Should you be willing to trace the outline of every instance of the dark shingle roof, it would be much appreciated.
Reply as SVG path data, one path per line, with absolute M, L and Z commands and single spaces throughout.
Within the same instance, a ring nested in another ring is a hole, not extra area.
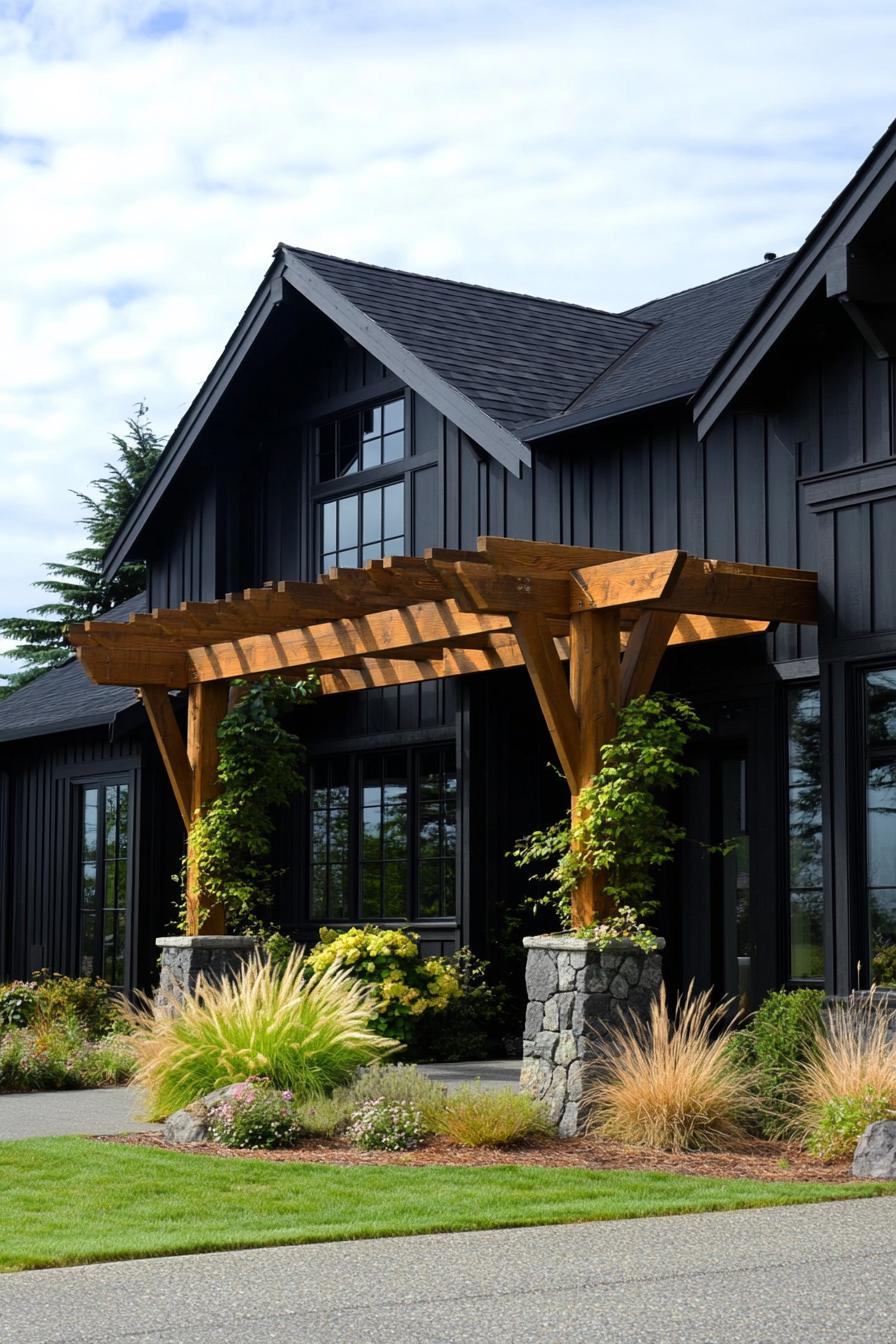
M 98 686 L 91 681 L 77 660 L 73 658 L 65 663 L 44 673 L 0 702 L 0 742 L 109 724 L 123 711 L 136 706 L 134 690 L 130 687 Z M 98 619 L 122 623 L 132 611 L 146 610 L 146 597 L 143 593 L 123 603 Z
M 284 251 L 301 261 L 426 364 L 505 428 L 560 413 L 594 376 L 606 369 L 648 329 L 643 320 L 631 315 L 618 315 L 565 303 L 346 260 L 287 246 Z
M 635 404 L 662 400 L 664 390 L 670 395 L 687 395 L 693 393 L 784 270 L 791 258 L 783 257 L 685 291 L 651 301 L 627 311 L 623 316 L 650 324 L 650 331 L 609 369 L 602 374 L 569 406 L 569 414 L 587 409 L 597 413 L 630 403 Z

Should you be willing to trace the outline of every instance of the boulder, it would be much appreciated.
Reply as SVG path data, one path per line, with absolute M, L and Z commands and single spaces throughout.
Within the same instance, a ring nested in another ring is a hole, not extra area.
M 194 1145 L 208 1142 L 207 1112 L 204 1106 L 195 1103 L 189 1107 L 174 1112 L 164 1123 L 163 1134 L 166 1142 L 182 1145 Z
M 237 1083 L 224 1086 L 214 1090 L 188 1106 L 173 1113 L 164 1123 L 163 1135 L 167 1142 L 183 1145 L 201 1144 L 208 1141 L 208 1113 L 211 1108 L 228 1097 L 244 1084 Z
M 896 1121 L 885 1120 L 870 1123 L 858 1141 L 852 1166 L 852 1174 L 856 1177 L 879 1180 L 896 1180 Z

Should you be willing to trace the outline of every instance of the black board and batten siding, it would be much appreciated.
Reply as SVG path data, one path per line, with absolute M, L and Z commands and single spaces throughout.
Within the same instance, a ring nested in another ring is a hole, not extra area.
M 0 803 L 0 838 L 2 842 L 0 946 L 0 975 L 25 978 L 43 967 L 77 975 L 79 962 L 80 786 L 114 780 L 128 783 L 129 793 L 131 860 L 128 896 L 129 912 L 125 983 L 128 989 L 151 982 L 154 957 L 152 939 L 159 928 L 168 927 L 174 914 L 175 888 L 170 876 L 178 866 L 183 835 L 155 749 L 142 732 L 114 739 L 106 728 L 25 740 L 5 750 Z

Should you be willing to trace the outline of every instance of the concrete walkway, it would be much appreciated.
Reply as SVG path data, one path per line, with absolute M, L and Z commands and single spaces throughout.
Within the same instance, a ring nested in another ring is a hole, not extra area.
M 896 1199 L 564 1226 L 340 1243 L 157 1259 L 0 1275 L 0 1344 L 97 1344 L 120 1340 L 133 1344 L 258 1344 L 287 1340 L 335 1344 L 489 1344 L 594 1344 L 820 1344 L 893 1340 L 896 1298 L 891 1266 Z
M 162 1128 L 138 1119 L 142 1099 L 138 1090 L 130 1088 L 107 1088 L 90 1090 L 0 1095 L 0 1141 L 38 1137 L 108 1134 Z M 480 1081 L 483 1086 L 493 1088 L 518 1084 L 520 1061 L 499 1060 L 424 1066 L 424 1071 L 431 1077 L 451 1088 L 466 1082 Z

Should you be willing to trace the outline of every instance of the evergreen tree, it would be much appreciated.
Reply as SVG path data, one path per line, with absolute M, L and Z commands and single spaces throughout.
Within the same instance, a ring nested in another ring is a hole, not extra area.
M 85 531 L 88 544 L 68 554 L 64 563 L 51 562 L 42 566 L 50 576 L 33 584 L 53 598 L 29 610 L 28 616 L 0 619 L 0 637 L 15 642 L 8 654 L 22 665 L 17 671 L 1 676 L 0 697 L 4 697 L 48 669 L 66 661 L 73 652 L 64 635 L 68 625 L 99 615 L 140 592 L 145 584 L 145 567 L 141 562 L 122 565 L 110 581 L 102 577 L 102 559 L 160 456 L 164 442 L 151 428 L 148 409 L 141 401 L 128 421 L 126 434 L 110 436 L 118 451 L 117 462 L 106 464 L 105 474 L 92 482 L 96 495 L 73 491 L 85 511 L 79 521 Z

